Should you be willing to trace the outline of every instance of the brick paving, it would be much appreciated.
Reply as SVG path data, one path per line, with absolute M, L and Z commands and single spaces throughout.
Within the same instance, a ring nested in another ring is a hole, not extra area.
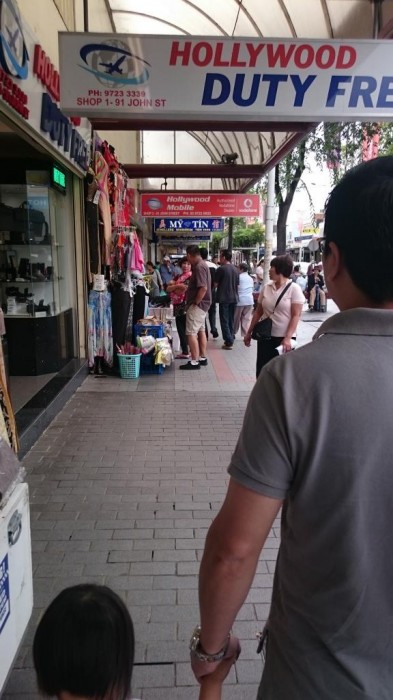
M 89 377 L 23 460 L 30 488 L 35 608 L 25 640 L 3 696 L 4 700 L 38 700 L 31 655 L 31 644 L 37 620 L 51 599 L 65 586 L 82 582 L 104 583 L 114 588 L 125 599 L 134 620 L 137 644 L 132 696 L 147 700 L 194 700 L 199 695 L 188 664 L 188 640 L 198 618 L 197 595 L 197 575 L 207 530 L 223 499 L 228 479 L 226 469 L 240 429 L 247 400 L 254 382 L 256 346 L 246 350 L 239 339 L 231 352 L 222 350 L 220 341 L 208 343 L 209 366 L 196 372 L 180 372 L 176 363 L 161 376 L 145 376 L 137 380 Z M 242 641 L 243 653 L 226 681 L 224 700 L 255 700 L 262 664 L 256 653 L 256 635 L 267 618 L 276 556 L 279 543 L 279 521 L 275 522 L 264 549 L 250 593 L 238 616 L 235 630 Z M 304 313 L 299 330 L 299 343 L 307 342 L 326 315 Z M 329 301 L 329 313 L 335 312 L 334 304 Z

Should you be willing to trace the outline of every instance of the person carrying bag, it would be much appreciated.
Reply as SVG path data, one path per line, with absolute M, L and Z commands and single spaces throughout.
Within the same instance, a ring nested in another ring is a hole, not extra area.
M 276 348 L 282 345 L 282 352 L 289 352 L 293 347 L 293 341 L 296 337 L 296 331 L 304 303 L 304 296 L 299 286 L 289 279 L 293 266 L 292 258 L 287 254 L 273 258 L 269 272 L 270 280 L 261 291 L 258 300 L 249 328 L 244 338 L 245 346 L 249 347 L 252 339 L 257 340 L 257 357 L 256 376 L 258 377 L 263 366 L 272 359 L 278 355 Z
M 292 282 L 289 282 L 281 293 L 279 297 L 276 302 L 274 309 L 271 316 L 267 316 L 261 320 L 256 323 L 252 331 L 251 336 L 252 339 L 257 341 L 264 340 L 271 340 L 272 334 L 272 327 L 273 323 L 272 318 L 274 312 L 280 301 L 289 287 L 291 286 Z

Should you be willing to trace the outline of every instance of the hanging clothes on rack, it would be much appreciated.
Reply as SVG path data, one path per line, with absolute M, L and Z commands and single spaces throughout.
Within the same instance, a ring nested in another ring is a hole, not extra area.
M 100 196 L 100 192 L 93 168 L 90 167 L 86 175 L 85 180 L 86 213 L 87 235 L 88 240 L 87 257 L 87 270 L 89 283 L 92 283 L 94 274 L 99 274 L 101 271 L 101 259 L 102 241 L 100 240 L 99 217 L 99 212 L 98 203 Z
M 108 179 L 109 171 L 109 167 L 104 157 L 100 151 L 96 151 L 94 158 L 94 170 L 98 187 L 100 191 L 100 196 L 98 201 L 100 216 L 103 224 L 104 236 L 103 264 L 110 265 L 111 259 L 111 250 L 112 230 L 111 215 L 109 199 Z
M 133 227 L 118 227 L 114 229 L 112 251 L 112 259 L 111 263 L 112 273 L 115 278 L 122 274 L 124 275 L 128 272 L 133 272 L 144 273 L 144 263 L 143 254 L 136 231 Z
M 147 302 L 148 298 L 148 292 L 144 283 L 142 279 L 141 281 L 136 284 L 134 300 L 133 321 L 133 327 L 143 318 L 145 317 L 146 307 Z
M 90 369 L 94 366 L 96 358 L 102 358 L 110 368 L 113 363 L 113 347 L 112 324 L 111 301 L 111 295 L 109 291 L 98 292 L 91 290 L 89 294 L 87 322 L 88 324 L 88 360 Z
M 132 255 L 130 263 L 130 269 L 135 270 L 139 272 L 144 272 L 144 259 L 138 236 L 135 230 L 133 237 L 133 246 Z
M 112 300 L 111 304 L 112 312 L 112 327 L 113 343 L 114 347 L 124 345 L 127 340 L 132 338 L 132 324 L 133 302 L 133 296 L 124 285 L 116 281 L 112 281 L 111 286 L 111 290 Z M 131 310 L 131 329 L 129 329 L 130 317 Z

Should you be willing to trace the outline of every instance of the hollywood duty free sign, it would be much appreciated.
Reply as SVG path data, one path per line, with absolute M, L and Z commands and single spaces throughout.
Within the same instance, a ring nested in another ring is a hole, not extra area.
M 67 113 L 99 117 L 107 116 L 130 119 L 143 115 L 149 118 L 233 119 L 258 120 L 268 119 L 301 121 L 371 119 L 392 119 L 393 115 L 393 46 L 391 41 L 376 40 L 342 41 L 292 40 L 243 38 L 144 36 L 77 33 L 60 33 L 61 107 Z

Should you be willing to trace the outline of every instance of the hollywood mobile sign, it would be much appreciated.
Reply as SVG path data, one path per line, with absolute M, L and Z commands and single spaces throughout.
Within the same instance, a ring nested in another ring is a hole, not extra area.
M 257 217 L 260 213 L 260 200 L 259 195 L 240 194 L 228 193 L 212 194 L 208 192 L 192 193 L 160 193 L 156 195 L 148 194 L 142 194 L 140 199 L 142 216 L 147 217 L 172 218 L 180 216 L 193 219 L 202 218 L 241 217 Z
M 143 115 L 148 118 L 239 119 L 249 120 L 288 119 L 302 121 L 368 119 L 393 119 L 393 76 L 390 70 L 393 57 L 393 42 L 380 40 L 339 41 L 293 40 L 241 38 L 146 36 L 69 33 L 60 33 L 61 105 L 64 112 L 92 117 L 114 117 L 131 119 Z

